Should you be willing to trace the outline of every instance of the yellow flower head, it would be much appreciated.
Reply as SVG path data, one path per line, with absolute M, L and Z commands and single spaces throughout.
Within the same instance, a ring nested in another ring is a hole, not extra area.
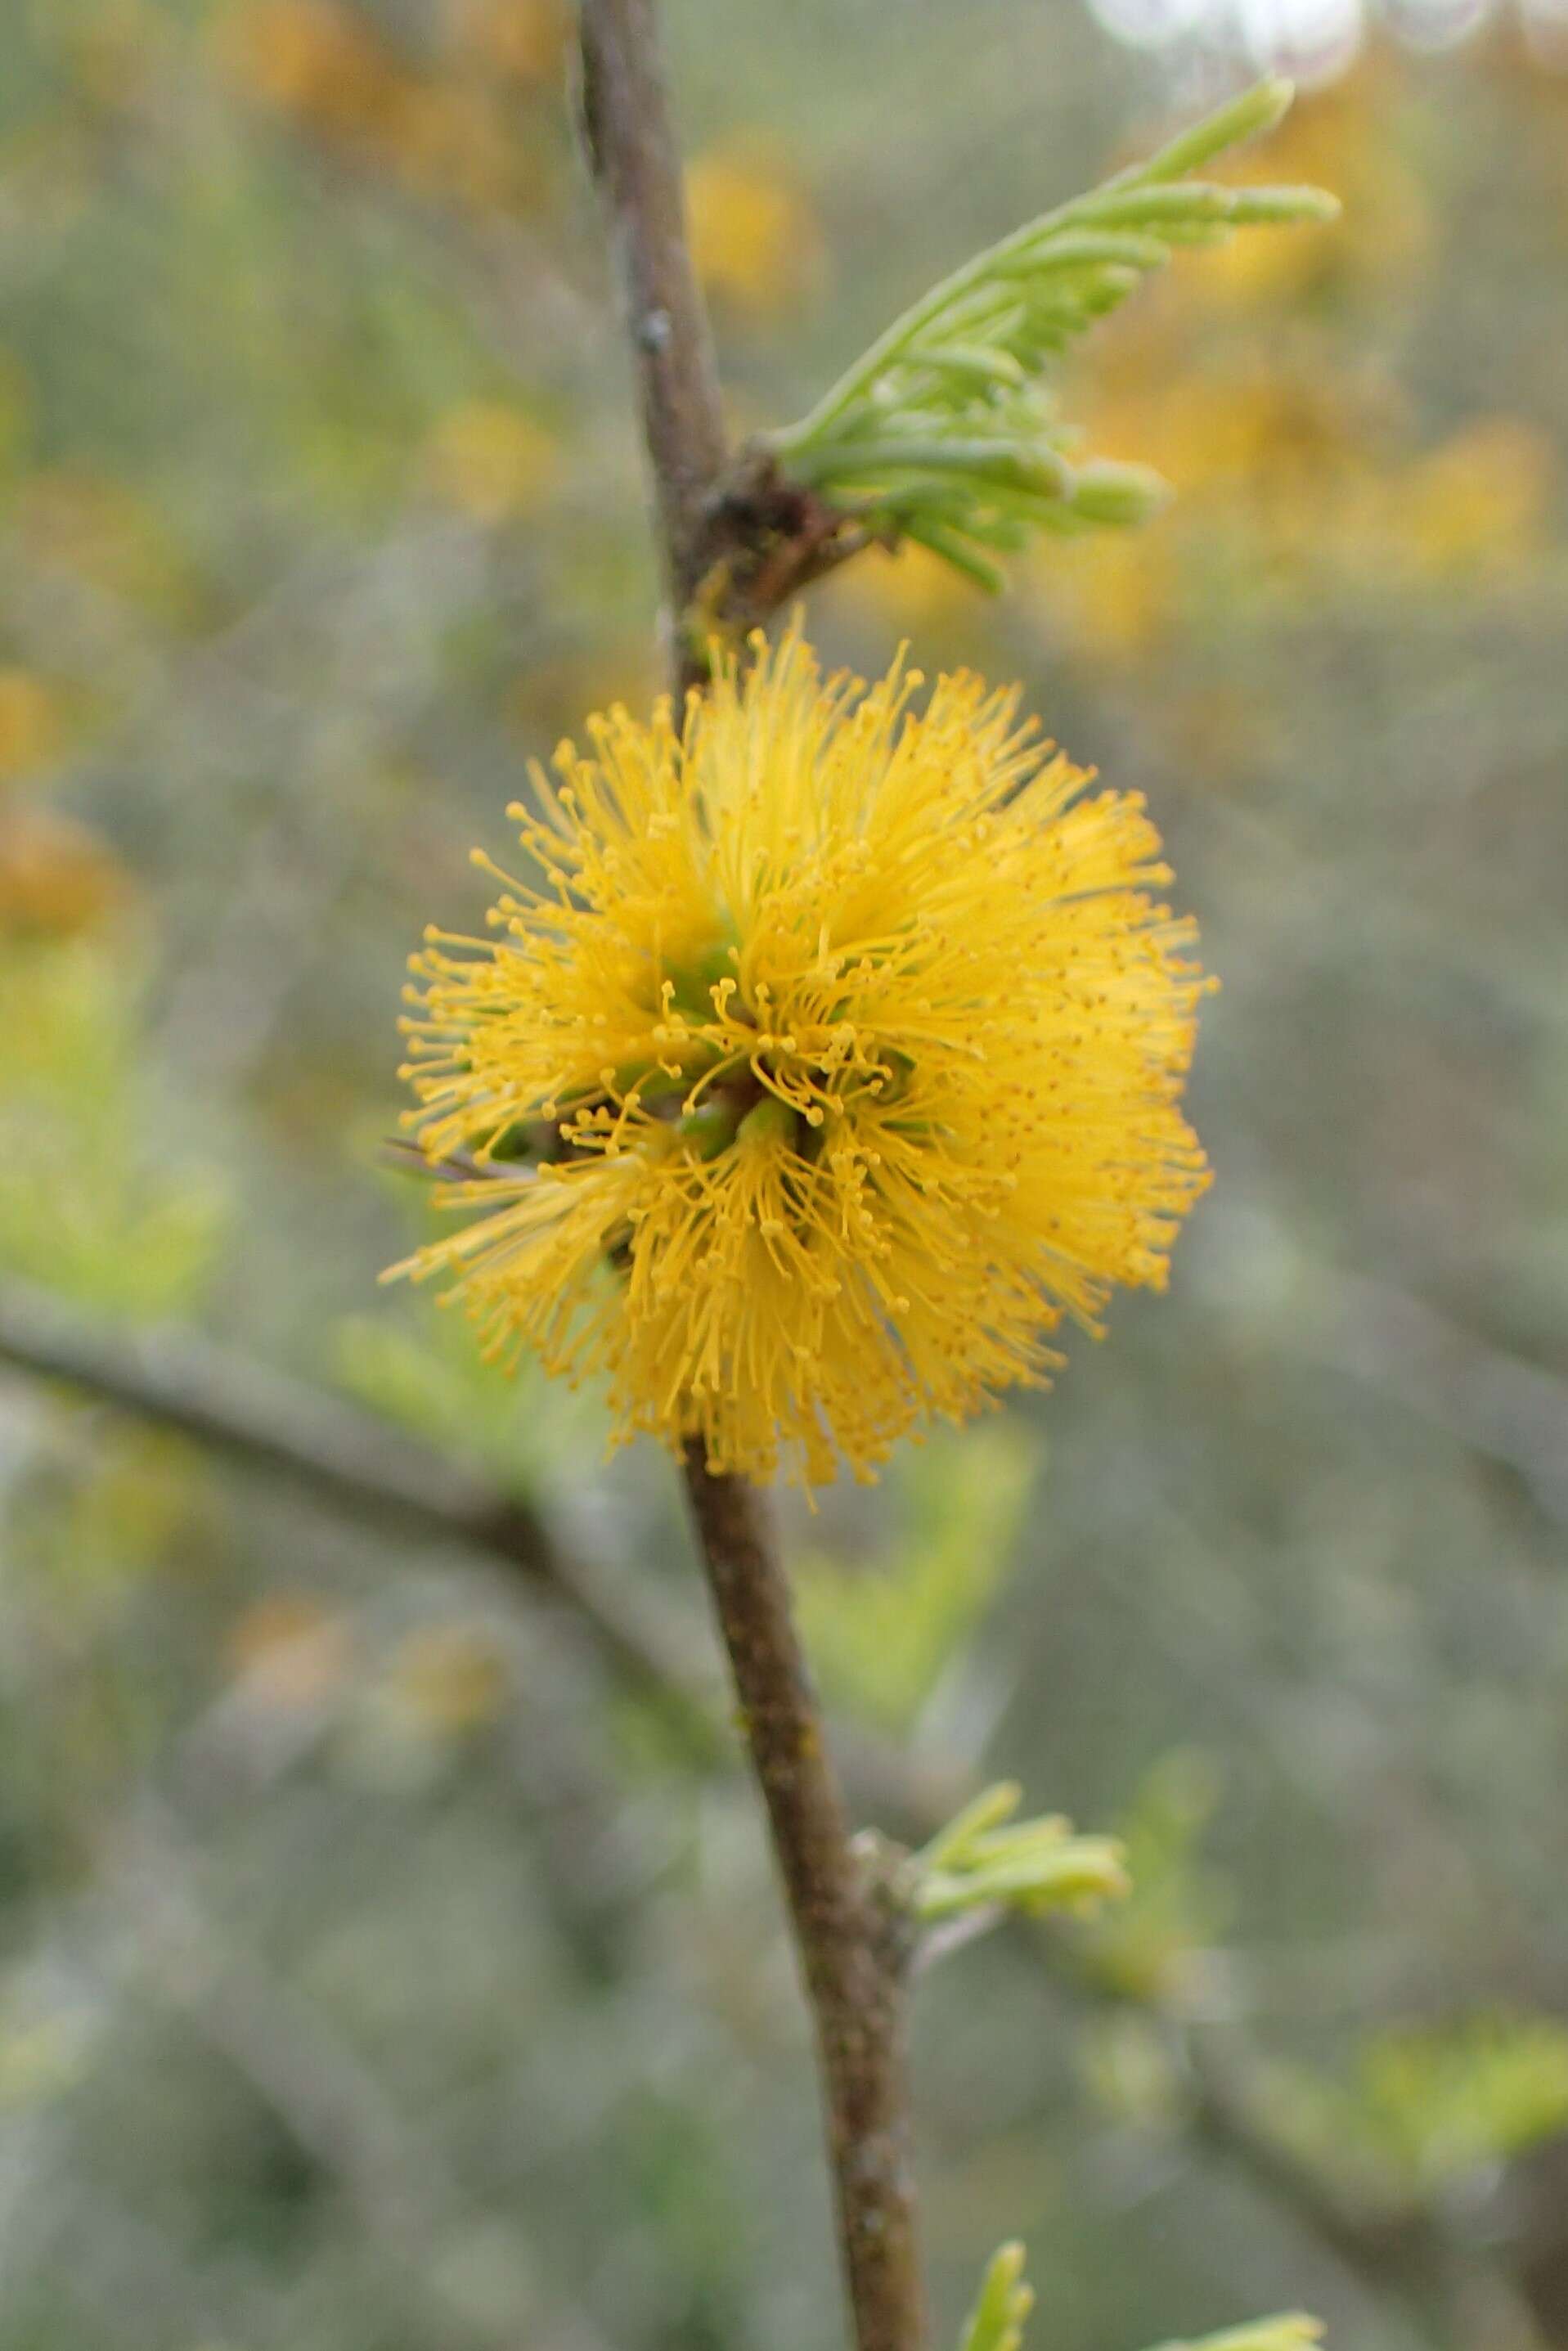
M 589 723 L 591 757 L 562 745 L 554 782 L 535 770 L 538 810 L 514 809 L 532 870 L 506 883 L 488 942 L 427 935 L 409 1029 L 421 1145 L 434 1166 L 459 1165 L 445 1202 L 486 1213 L 393 1272 L 448 1273 L 492 1353 L 514 1361 L 525 1346 L 569 1376 L 607 1370 L 617 1430 L 702 1441 L 710 1468 L 766 1479 L 784 1457 L 817 1482 L 843 1457 L 863 1477 L 924 1412 L 965 1416 L 1010 1382 L 1039 1383 L 1057 1362 L 1045 1339 L 1067 1313 L 1092 1331 L 1113 1283 L 1161 1285 L 1177 1222 L 1207 1181 L 1203 1155 L 1176 1107 L 1203 981 L 1186 957 L 1195 932 L 1151 896 L 1169 879 L 1138 796 L 1101 792 L 1017 717 L 1017 697 L 965 674 L 942 678 L 917 709 L 918 674 L 898 665 L 875 687 L 821 676 L 795 634 L 744 672 L 727 664 L 678 726 L 667 703 L 644 725 L 620 707 Z

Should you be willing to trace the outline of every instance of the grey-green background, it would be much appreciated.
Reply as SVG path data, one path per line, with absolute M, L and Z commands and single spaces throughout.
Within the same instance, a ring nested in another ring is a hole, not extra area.
M 1179 500 L 1138 540 L 1052 549 L 996 605 L 925 568 L 873 556 L 821 595 L 812 623 L 829 656 L 879 667 L 897 643 L 1013 677 L 1076 758 L 1149 793 L 1223 991 L 1207 1009 L 1191 1103 L 1217 1169 L 1163 1299 L 1124 1300 L 1058 1387 L 786 1520 L 810 1635 L 840 1728 L 943 1787 L 1004 1773 L 1092 1828 L 1131 1823 L 1143 1894 L 1094 1931 L 999 1938 L 932 1971 L 916 2003 L 921 2176 L 944 2340 L 999 2239 L 1030 2242 L 1037 2351 L 1123 2351 L 1294 2304 L 1322 2311 L 1345 2351 L 1568 2345 L 1568 30 L 1549 13 L 1473 23 L 1431 6 L 1361 30 L 1333 12 L 1084 12 L 1062 0 L 669 0 L 669 30 L 703 258 L 737 429 L 789 417 L 924 280 L 1295 47 L 1319 78 L 1260 170 L 1335 186 L 1346 224 L 1188 261 L 1096 341 L 1062 388 L 1096 448 L 1162 465 Z M 601 700 L 652 692 L 651 583 L 623 360 L 562 99 L 562 22 L 539 0 L 9 0 L 0 16 L 0 1263 L 119 1337 L 168 1322 L 412 1430 L 524 1495 L 706 1675 L 715 1671 L 669 1465 L 643 1447 L 605 1468 L 600 1405 L 478 1374 L 461 1330 L 374 1277 L 423 1228 L 416 1187 L 389 1169 L 401 964 L 425 920 L 472 925 L 523 766 Z M 414 1537 L 12 1370 L 0 1384 L 0 2336 L 7 2351 L 801 2351 L 840 2327 L 805 2030 L 749 1793 L 734 1770 L 704 1777 L 570 1619 L 471 1547 Z

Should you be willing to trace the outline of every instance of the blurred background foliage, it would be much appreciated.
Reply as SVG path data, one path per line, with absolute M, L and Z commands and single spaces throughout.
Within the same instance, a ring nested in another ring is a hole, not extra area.
M 947 2339 L 998 2234 L 1028 2238 L 1041 2345 L 1099 2351 L 1305 2303 L 1364 2351 L 1568 2346 L 1568 1590 L 1567 503 L 1568 17 L 1427 0 L 1364 24 L 1346 0 L 863 0 L 670 1 L 695 226 L 738 430 L 788 419 L 929 277 L 1267 64 L 1301 68 L 1307 94 L 1250 172 L 1336 189 L 1346 218 L 1184 259 L 1074 362 L 1066 398 L 1097 449 L 1165 470 L 1178 500 L 1144 534 L 1045 547 L 994 604 L 917 549 L 863 558 L 819 596 L 813 622 L 830 654 L 876 668 L 907 632 L 921 655 L 1017 676 L 1072 753 L 1151 796 L 1224 991 L 1207 1014 L 1193 1105 L 1218 1169 L 1165 1301 L 1125 1302 L 1052 1395 L 905 1455 L 883 1488 L 789 1513 L 804 1618 L 863 1798 L 893 1826 L 998 1772 L 1130 1843 L 1135 1892 L 1092 1920 L 1010 1930 L 930 1974 L 918 2015 L 923 2179 Z M 640 1451 L 604 1469 L 596 1401 L 481 1374 L 462 1331 L 372 1278 L 421 1227 L 416 1186 L 386 1164 L 402 959 L 425 919 L 476 920 L 469 843 L 501 850 L 520 768 L 600 700 L 652 691 L 651 577 L 622 352 L 562 100 L 567 16 L 556 0 L 11 0 L 0 22 L 0 1286 L 42 1285 L 116 1344 L 172 1323 L 336 1399 L 445 1455 L 500 1504 L 532 1507 L 705 1684 L 714 1673 L 667 1466 Z M 580 1621 L 482 1542 L 390 1523 L 17 1367 L 0 1378 L 0 2351 L 763 2351 L 835 2339 L 834 2283 L 801 2017 L 749 1793 L 615 1674 Z

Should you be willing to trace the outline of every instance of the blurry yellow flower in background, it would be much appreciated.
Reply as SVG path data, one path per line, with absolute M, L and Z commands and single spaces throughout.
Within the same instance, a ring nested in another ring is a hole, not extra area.
M 1179 640 L 1185 632 L 1333 594 L 1496 586 L 1540 550 L 1552 465 L 1543 437 L 1525 425 L 1484 418 L 1425 453 L 1396 371 L 1365 357 L 1364 306 L 1385 307 L 1415 283 L 1443 227 L 1423 163 L 1432 130 L 1406 62 L 1391 47 L 1368 52 L 1334 85 L 1303 94 L 1262 155 L 1239 162 L 1242 181 L 1302 180 L 1333 186 L 1344 207 L 1332 236 L 1306 226 L 1289 239 L 1237 239 L 1184 262 L 1133 309 L 1118 335 L 1090 350 L 1072 396 L 1092 447 L 1113 456 L 1135 451 L 1179 490 L 1175 508 L 1135 540 L 1109 534 L 1040 549 L 1030 585 L 1083 655 L 1118 662 Z
M 128 893 L 125 872 L 110 847 L 88 826 L 40 805 L 27 787 L 47 774 L 59 759 L 68 733 L 68 704 L 59 687 L 21 666 L 0 668 L 0 935 L 65 937 L 89 929 L 123 903 Z
M 370 16 L 346 0 L 246 0 L 219 25 L 220 51 L 231 78 L 252 98 L 322 141 L 388 172 L 413 189 L 480 212 L 528 208 L 538 198 L 543 179 L 536 142 L 519 139 L 504 105 L 505 84 L 528 78 L 521 70 L 525 38 L 536 42 L 541 61 L 550 37 L 546 11 L 520 9 L 517 46 L 507 51 L 498 12 L 487 36 L 485 18 L 457 15 L 458 51 L 451 59 L 405 54 L 387 40 Z
M 1477 420 L 1411 465 L 1396 486 L 1405 543 L 1419 573 L 1437 580 L 1460 580 L 1517 569 L 1543 553 L 1551 542 L 1551 503 L 1556 484 L 1557 456 L 1546 434 L 1522 420 L 1499 415 Z
M 553 90 L 564 72 L 571 24 L 565 0 L 448 0 L 447 13 L 455 43 L 508 82 L 530 88 L 543 84 Z
M 243 1612 L 229 1632 L 226 1646 L 228 1662 L 254 1698 L 266 1707 L 285 1711 L 320 1705 L 341 1687 L 353 1665 L 353 1643 L 343 1615 L 310 1593 L 285 1588 L 264 1595 Z
M 68 817 L 26 804 L 0 799 L 0 932 L 62 936 L 90 929 L 123 903 L 127 893 L 125 875 L 116 858 L 96 833 Z
M 392 1661 L 389 1694 L 420 1729 L 434 1735 L 455 1736 L 482 1727 L 502 1714 L 511 1693 L 505 1660 L 483 1629 L 456 1623 L 423 1627 L 402 1638 Z
M 1141 534 L 1136 540 L 1112 533 L 1097 534 L 1052 551 L 1049 566 L 1036 566 L 1037 589 L 1053 617 L 1064 617 L 1083 651 L 1118 659 L 1149 650 L 1173 627 L 1181 607 L 1182 580 L 1168 528 Z
M 530 210 L 540 198 L 544 183 L 537 142 L 519 141 L 514 125 L 483 84 L 433 78 L 412 85 L 385 143 L 386 159 L 410 185 L 429 195 L 448 200 L 476 214 Z
M 896 630 L 926 638 L 956 619 L 972 613 L 975 601 L 971 585 L 951 565 L 915 541 L 906 540 L 893 549 L 870 549 L 863 560 L 845 565 L 825 583 L 821 592 L 828 609 L 859 610 L 893 623 Z
M 1168 385 L 1108 388 L 1092 403 L 1090 429 L 1096 444 L 1113 449 L 1133 447 L 1179 486 L 1184 502 L 1216 486 L 1268 495 L 1288 477 L 1308 476 L 1320 497 L 1334 475 L 1364 465 L 1375 406 L 1354 381 L 1326 382 L 1311 366 L 1293 366 L 1260 357 L 1249 349 L 1235 352 L 1225 371 Z
M 0 482 L 24 460 L 35 405 L 27 372 L 10 352 L 0 347 Z
M 381 137 L 393 124 L 408 96 L 408 77 L 363 15 L 336 0 L 248 0 L 220 21 L 225 57 L 235 77 L 253 95 L 319 131 L 344 138 Z
M 1378 286 L 1408 281 L 1431 249 L 1433 227 L 1430 201 L 1421 175 L 1401 150 L 1398 123 L 1403 60 L 1389 51 L 1365 51 L 1351 72 L 1329 87 L 1302 93 L 1262 152 L 1244 157 L 1225 177 L 1245 183 L 1299 182 L 1333 188 L 1343 209 L 1331 228 L 1305 226 L 1290 237 L 1233 237 L 1186 274 L 1182 302 L 1247 308 L 1292 302 L 1320 285 Z
M 1215 548 L 1224 546 L 1227 576 L 1278 581 L 1290 566 L 1319 569 L 1326 517 L 1373 474 L 1375 395 L 1245 351 L 1236 354 L 1228 372 L 1183 377 L 1156 390 L 1116 378 L 1088 401 L 1092 442 L 1113 452 L 1134 448 L 1181 489 L 1176 507 L 1139 535 L 1105 533 L 1041 549 L 1033 567 L 1037 589 L 1053 610 L 1062 609 L 1083 652 L 1116 658 L 1145 651 L 1174 632 L 1206 591 Z
M 68 572 L 88 586 L 167 620 L 189 619 L 196 591 L 193 575 L 165 517 L 132 486 L 87 465 L 47 467 L 28 476 L 18 487 L 14 508 L 16 526 L 30 562 L 49 572 Z
M 462 402 L 441 418 L 430 438 L 426 455 L 427 475 L 435 493 L 477 521 L 493 526 L 536 507 L 559 457 L 555 439 L 514 405 L 504 402 L 475 399 Z
M 166 54 L 175 27 L 168 12 L 143 0 L 95 0 L 95 5 L 79 22 L 69 26 L 64 36 L 78 89 L 107 112 L 118 115 L 137 103 L 154 68 Z
M 1247 490 L 1257 559 L 1282 580 L 1310 590 L 1318 583 L 1354 583 L 1409 592 L 1484 592 L 1524 572 L 1549 551 L 1557 460 L 1547 435 L 1524 420 L 1503 415 L 1479 417 L 1426 451 L 1409 454 L 1368 420 L 1363 442 L 1335 460 L 1260 463 Z
M 1181 488 L 1176 507 L 1136 538 L 1107 534 L 1040 549 L 1031 570 L 1034 589 L 1086 654 L 1115 660 L 1145 652 L 1228 601 L 1285 600 L 1372 590 L 1482 591 L 1500 586 L 1550 552 L 1558 461 L 1549 435 L 1523 418 L 1480 416 L 1427 451 L 1412 447 L 1414 423 L 1394 381 L 1373 371 L 1324 371 L 1313 347 L 1286 340 L 1270 352 L 1251 329 L 1219 341 L 1198 373 L 1189 355 L 1167 354 L 1168 387 L 1145 356 L 1134 372 L 1118 352 L 1082 394 L 1094 446 L 1136 450 Z
M 56 755 L 63 732 L 61 713 L 57 695 L 44 681 L 26 670 L 13 666 L 0 669 L 0 784 L 46 767 Z
M 1177 1224 L 1207 1180 L 1202 1153 L 1177 1109 L 1203 981 L 1187 956 L 1195 933 L 1153 896 L 1169 878 L 1139 797 L 1101 792 L 1017 717 L 1017 698 L 965 674 L 941 679 L 917 710 L 917 673 L 822 683 L 810 650 L 794 635 L 742 677 L 727 666 L 677 731 L 667 703 L 644 725 L 619 708 L 590 722 L 591 758 L 562 746 L 556 785 L 535 770 L 538 812 L 515 808 L 533 878 L 505 881 L 491 942 L 428 935 L 409 1029 L 421 1145 L 438 1170 L 465 1154 L 473 1175 L 444 1186 L 444 1204 L 486 1213 L 393 1271 L 448 1275 L 493 1356 L 513 1362 L 525 1346 L 570 1377 L 607 1371 L 617 1434 L 699 1440 L 713 1468 L 767 1478 L 783 1457 L 817 1482 L 843 1457 L 864 1476 L 922 1414 L 968 1415 L 1010 1382 L 1039 1384 L 1058 1362 L 1045 1337 L 1068 1315 L 1092 1332 L 1113 1283 L 1162 1285 Z
M 686 195 L 691 251 L 702 285 L 712 298 L 753 322 L 767 322 L 786 314 L 812 288 L 822 262 L 821 236 L 809 197 L 787 162 L 760 144 L 737 143 L 700 153 L 686 169 Z

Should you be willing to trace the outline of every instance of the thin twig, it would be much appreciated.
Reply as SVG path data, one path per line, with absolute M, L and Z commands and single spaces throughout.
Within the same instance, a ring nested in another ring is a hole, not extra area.
M 681 168 L 670 124 L 656 35 L 653 0 L 584 0 L 580 11 L 580 116 L 587 157 L 605 204 L 637 376 L 641 416 L 657 511 L 657 534 L 672 620 L 677 622 L 697 587 L 702 563 L 705 508 L 726 464 L 726 435 L 707 319 L 688 251 Z
M 753 1766 L 762 1789 L 814 2017 L 825 2092 L 841 2241 L 861 2351 L 915 2351 L 925 2335 L 908 2143 L 910 2102 L 904 2046 L 905 1947 L 900 1921 L 852 1851 L 843 1798 L 824 1742 L 821 1713 L 791 1619 L 787 1585 L 757 1489 L 739 1479 L 712 1475 L 695 1442 L 687 1450 L 686 1480 L 694 1518 L 733 1673 Z
M 706 681 L 708 635 L 740 634 L 874 540 L 858 516 L 788 477 L 770 450 L 754 443 L 733 456 L 728 449 L 708 323 L 686 239 L 683 181 L 660 63 L 654 0 L 581 0 L 580 108 L 585 152 L 606 207 L 619 275 L 654 500 L 657 540 L 664 583 L 666 646 L 677 695 Z
M 908 2154 L 909 2097 L 904 2054 L 904 1977 L 894 1919 L 852 1852 L 843 1797 L 825 1744 L 822 1719 L 791 1621 L 787 1580 L 756 1489 L 709 1470 L 699 1445 L 687 1447 L 685 1477 L 692 1514 L 740 1702 L 752 1765 L 762 1790 L 815 2022 L 822 2074 L 841 2244 L 859 2351 L 921 2351 L 925 2325 Z M 640 383 L 643 426 L 655 487 L 663 565 L 672 606 L 671 667 L 677 695 L 702 684 L 703 666 L 686 612 L 709 568 L 705 536 L 726 454 L 706 321 L 685 242 L 680 167 L 665 103 L 652 0 L 581 0 L 583 115 L 591 166 L 607 201 Z M 752 573 L 768 549 L 737 545 L 737 573 Z M 745 615 L 716 604 L 709 589 L 706 618 L 730 626 Z
M 1212 2035 L 1172 2024 L 1179 2061 L 1186 2079 L 1194 2135 L 1238 2165 L 1374 2294 L 1397 2302 L 1419 2332 L 1454 2350 L 1482 2340 L 1498 2351 L 1549 2351 L 1527 2295 L 1508 2277 L 1490 2249 L 1457 2241 L 1437 2208 L 1416 2196 L 1380 2209 L 1352 2201 L 1341 2181 L 1276 2128 L 1260 2098 L 1244 2050 L 1234 2043 L 1223 2053 Z
M 193 1333 L 171 1329 L 120 1332 L 28 1285 L 8 1281 L 0 1287 L 0 1361 L 61 1382 L 193 1438 L 251 1468 L 275 1471 L 358 1518 L 488 1555 L 522 1578 L 538 1595 L 563 1603 L 622 1678 L 679 1718 L 709 1752 L 716 1738 L 709 1706 L 669 1635 L 569 1552 L 526 1501 L 495 1487 L 460 1463 L 341 1399 L 229 1353 Z

